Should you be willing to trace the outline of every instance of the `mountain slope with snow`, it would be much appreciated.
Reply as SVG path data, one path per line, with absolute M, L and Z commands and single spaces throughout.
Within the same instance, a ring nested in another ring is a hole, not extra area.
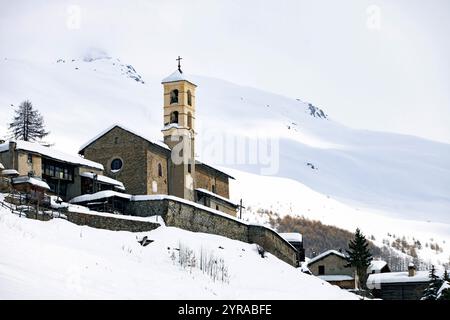
M 420 231 L 427 237 L 434 234 L 442 241 L 449 240 L 450 208 L 450 145 L 431 141 L 411 136 L 351 129 L 337 123 L 318 108 L 301 101 L 211 78 L 185 75 L 198 85 L 196 95 L 197 155 L 205 162 L 243 171 L 243 188 L 235 187 L 239 194 L 232 190 L 236 199 L 243 198 L 245 203 L 256 202 L 263 197 L 254 193 L 254 184 L 245 181 L 245 173 L 269 173 L 280 178 L 287 178 L 293 181 L 282 185 L 272 193 L 263 193 L 265 205 L 282 210 L 290 200 L 297 203 L 294 213 L 314 217 L 322 216 L 322 223 L 346 225 L 347 229 L 353 229 L 358 221 L 367 226 L 366 232 L 371 233 L 383 221 L 394 221 L 404 226 L 406 235 L 413 235 Z M 0 60 L 0 109 L 5 118 L 0 125 L 6 133 L 6 122 L 13 116 L 11 104 L 16 105 L 29 98 L 43 114 L 51 134 L 48 139 L 56 143 L 55 147 L 76 153 L 79 146 L 113 123 L 120 123 L 157 140 L 161 138 L 163 96 L 160 81 L 174 70 L 162 75 L 153 75 L 151 70 L 137 71 L 130 65 L 108 55 L 89 51 L 84 57 L 56 58 L 49 63 L 17 60 L 9 57 Z M 308 193 L 304 190 L 310 190 L 326 210 L 319 210 L 320 206 L 303 207 L 302 201 Z M 267 185 L 266 190 L 273 190 L 271 179 L 261 179 L 261 185 Z M 334 204 L 342 207 L 336 216 Z M 256 140 L 256 149 L 251 147 Z M 279 198 L 286 200 L 281 205 Z M 326 201 L 331 198 L 333 205 Z M 398 226 L 392 225 L 393 232 Z M 294 188 L 287 187 L 294 183 Z
M 312 276 L 307 275 L 269 254 L 264 259 L 258 254 L 256 246 L 214 235 L 190 232 L 175 228 L 163 226 L 150 232 L 140 233 L 116 232 L 75 225 L 60 219 L 43 222 L 19 217 L 0 208 L 0 299 L 243 299 L 329 299 L 358 299 L 358 297 Z M 215 280 L 195 267 L 181 266 L 178 262 L 179 251 L 190 252 L 199 260 L 200 252 L 218 261 L 225 271 L 224 276 Z M 137 238 L 141 239 L 144 235 L 154 241 L 144 247 L 137 242 Z

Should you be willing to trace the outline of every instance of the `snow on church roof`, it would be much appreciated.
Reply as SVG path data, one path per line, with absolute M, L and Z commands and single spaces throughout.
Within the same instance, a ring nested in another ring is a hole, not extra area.
M 180 72 L 178 69 L 170 75 L 162 79 L 162 84 L 167 83 L 179 81 L 187 81 L 193 84 L 192 82 L 187 79 L 185 73 Z
M 16 150 L 22 150 L 31 152 L 36 153 L 49 158 L 64 162 L 85 166 L 102 170 L 104 169 L 102 165 L 96 162 L 85 159 L 77 155 L 73 155 L 67 154 L 49 147 L 44 146 L 37 143 L 30 142 L 19 140 L 15 141 L 16 145 Z M 0 145 L 0 152 L 9 151 L 9 141 L 6 142 Z
M 83 151 L 84 149 L 110 131 L 116 127 L 118 127 L 135 135 L 142 138 L 142 139 L 146 140 L 151 143 L 159 146 L 165 149 L 170 150 L 170 149 L 166 144 L 161 141 L 155 141 L 148 138 L 143 135 L 132 130 L 120 124 L 117 124 L 117 123 L 110 126 L 85 143 L 80 147 L 79 152 Z

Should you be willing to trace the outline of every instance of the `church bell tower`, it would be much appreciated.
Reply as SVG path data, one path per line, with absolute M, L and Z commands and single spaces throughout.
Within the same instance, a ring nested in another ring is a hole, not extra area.
M 196 85 L 188 80 L 181 69 L 181 59 L 183 58 L 178 57 L 178 69 L 170 75 L 162 80 L 162 84 L 164 88 L 164 126 L 162 130 L 165 144 L 167 144 L 171 150 L 171 156 L 169 160 L 168 173 L 168 180 L 169 194 L 195 202 L 195 143 L 195 93 Z

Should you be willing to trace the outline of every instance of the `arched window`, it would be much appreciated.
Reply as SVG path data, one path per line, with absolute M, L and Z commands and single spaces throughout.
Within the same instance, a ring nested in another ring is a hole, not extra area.
M 189 106 L 192 106 L 192 95 L 190 90 L 188 90 L 187 93 L 187 102 Z
M 188 112 L 188 116 L 187 123 L 188 128 L 192 128 L 192 113 L 190 112 Z
M 159 177 L 162 177 L 163 173 L 162 172 L 162 166 L 160 162 L 158 165 L 158 173 Z
M 178 103 L 178 97 L 179 91 L 177 89 L 170 91 L 170 104 L 177 103 Z
M 178 123 L 178 115 L 179 115 L 178 111 L 175 111 L 171 113 L 170 119 L 170 123 Z

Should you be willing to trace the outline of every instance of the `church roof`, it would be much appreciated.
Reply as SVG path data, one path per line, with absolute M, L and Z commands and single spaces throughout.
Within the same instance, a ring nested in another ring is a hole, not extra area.
M 79 150 L 79 153 L 81 153 L 90 145 L 109 132 L 113 129 L 117 127 L 129 132 L 132 134 L 142 138 L 143 139 L 168 151 L 170 151 L 170 149 L 166 144 L 161 141 L 155 141 L 148 138 L 141 134 L 127 128 L 120 124 L 113 124 L 98 134 L 87 142 L 82 145 Z
M 163 79 L 162 80 L 161 84 L 167 83 L 181 81 L 185 81 L 189 82 L 194 85 L 195 85 L 194 83 L 187 79 L 186 74 L 177 69 L 177 70 L 168 76 Z

